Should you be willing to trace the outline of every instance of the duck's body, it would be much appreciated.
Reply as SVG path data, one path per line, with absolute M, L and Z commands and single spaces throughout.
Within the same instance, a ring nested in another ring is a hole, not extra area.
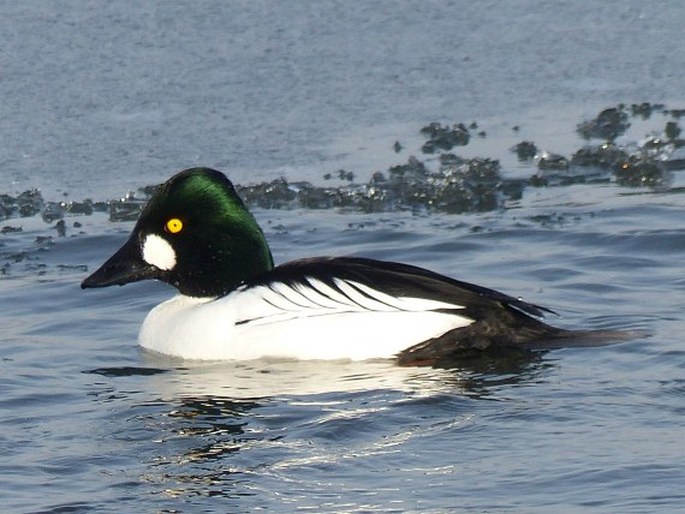
M 472 320 L 457 313 L 461 306 L 419 298 L 395 298 L 354 281 L 336 278 L 327 283 L 309 275 L 302 275 L 302 280 L 290 284 L 279 281 L 243 286 L 225 296 L 215 299 L 199 299 L 179 295 L 153 309 L 144 321 L 139 338 L 141 347 L 190 359 L 244 360 L 266 357 L 327 360 L 334 359 L 363 360 L 377 358 L 391 358 L 404 350 L 435 335 L 468 325 Z M 202 344 L 198 344 L 198 327 L 201 331 Z M 293 263 L 282 268 L 287 269 L 300 263 Z
M 357 258 L 318 258 L 290 262 L 254 278 L 230 293 L 215 299 L 179 295 L 153 309 L 147 317 L 140 332 L 140 344 L 145 348 L 189 359 L 229 359 L 240 360 L 273 357 L 305 359 L 344 359 L 359 360 L 396 357 L 425 342 L 440 337 L 451 339 L 450 349 L 482 348 L 506 339 L 515 340 L 511 322 L 518 318 L 528 326 L 528 339 L 535 332 L 539 340 L 553 331 L 530 315 L 543 315 L 539 308 L 494 292 L 451 280 L 412 266 Z M 469 337 L 460 336 L 464 328 L 475 324 L 488 340 L 474 335 L 478 332 L 472 330 Z
M 263 234 L 223 173 L 203 168 L 196 168 L 179 173 L 162 186 L 146 206 L 128 242 L 99 269 L 84 281 L 82 287 L 100 287 L 149 278 L 164 280 L 178 288 L 180 294 L 154 308 L 145 319 L 138 339 L 144 348 L 187 359 L 218 360 L 242 360 L 266 357 L 305 359 L 349 359 L 396 358 L 403 363 L 431 363 L 467 349 L 482 349 L 494 346 L 544 346 L 573 333 L 541 323 L 545 309 L 491 290 L 459 281 L 414 266 L 359 258 L 318 258 L 298 260 L 275 267 Z

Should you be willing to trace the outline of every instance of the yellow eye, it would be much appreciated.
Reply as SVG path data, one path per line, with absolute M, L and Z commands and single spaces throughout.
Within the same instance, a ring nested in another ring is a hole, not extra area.
M 176 234 L 180 232 L 183 228 L 183 223 L 180 219 L 176 218 L 171 218 L 166 222 L 165 228 L 169 233 Z

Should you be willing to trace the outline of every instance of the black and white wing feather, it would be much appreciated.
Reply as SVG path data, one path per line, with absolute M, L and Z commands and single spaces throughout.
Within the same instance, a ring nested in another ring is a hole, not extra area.
M 262 327 L 278 331 L 282 327 L 300 323 L 303 331 L 315 321 L 325 321 L 334 339 L 346 333 L 352 338 L 367 337 L 370 344 L 380 344 L 379 340 L 387 339 L 381 346 L 404 362 L 434 361 L 459 351 L 472 348 L 482 349 L 494 345 L 533 345 L 566 332 L 543 324 L 540 320 L 549 310 L 483 287 L 455 280 L 427 270 L 409 265 L 358 258 L 316 258 L 292 261 L 246 283 L 239 290 L 244 298 L 250 298 L 249 307 L 242 308 L 236 325 L 253 328 Z M 326 340 L 311 344 L 326 345 Z

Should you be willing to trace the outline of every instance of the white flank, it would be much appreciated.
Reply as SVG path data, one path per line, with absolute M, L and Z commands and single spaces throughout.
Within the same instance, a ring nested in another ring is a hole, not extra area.
M 162 270 L 168 271 L 174 268 L 176 264 L 176 254 L 171 245 L 162 237 L 155 234 L 149 234 L 144 240 L 142 248 L 142 255 L 144 260 L 148 263 Z
M 320 281 L 311 279 L 308 284 L 287 285 L 282 283 L 240 289 L 220 299 L 196 299 L 179 295 L 158 306 L 150 312 L 142 326 L 139 338 L 141 346 L 155 351 L 188 359 L 211 360 L 247 360 L 268 357 L 300 359 L 337 359 L 360 360 L 392 357 L 411 346 L 472 323 L 473 319 L 454 313 L 463 306 L 422 298 L 395 297 L 354 281 L 335 280 L 336 290 Z

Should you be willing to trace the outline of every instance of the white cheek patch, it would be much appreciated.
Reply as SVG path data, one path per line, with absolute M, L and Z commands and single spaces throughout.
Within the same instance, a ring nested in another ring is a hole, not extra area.
M 162 270 L 168 271 L 174 268 L 176 264 L 176 254 L 171 245 L 164 238 L 154 234 L 149 234 L 145 239 L 142 246 L 142 258 L 148 263 Z

